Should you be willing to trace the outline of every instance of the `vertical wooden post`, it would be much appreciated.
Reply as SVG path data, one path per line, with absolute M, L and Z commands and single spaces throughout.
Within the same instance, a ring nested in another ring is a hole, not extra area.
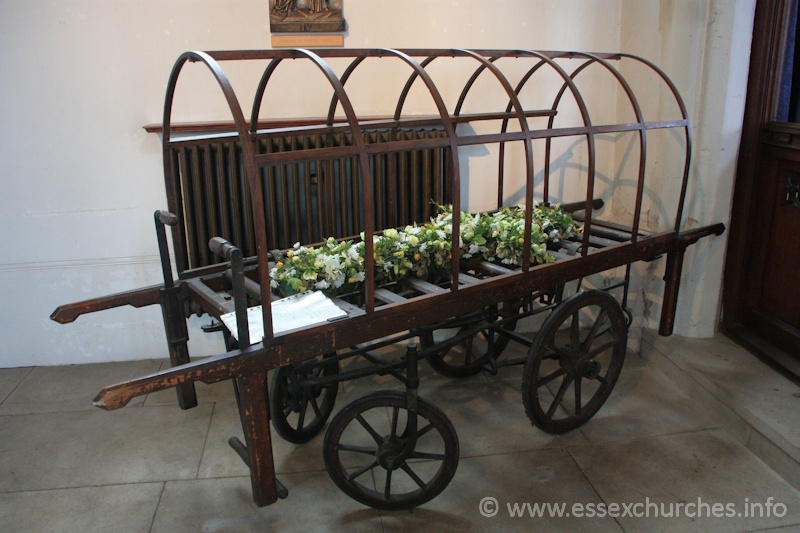
M 278 498 L 277 484 L 275 475 L 269 421 L 269 412 L 267 378 L 267 372 L 248 376 L 237 380 L 240 404 L 240 415 L 244 432 L 254 502 L 261 507 L 274 503 Z
M 186 324 L 178 297 L 181 287 L 171 287 L 160 290 L 162 313 L 169 350 L 170 362 L 173 367 L 188 363 L 190 360 L 187 343 L 189 338 Z M 181 409 L 187 409 L 197 406 L 197 400 L 194 382 L 186 382 L 176 386 L 176 391 L 179 405 Z
M 665 288 L 659 330 L 659 334 L 663 336 L 668 336 L 672 334 L 674 326 L 674 320 L 676 312 L 678 294 L 685 248 L 679 247 L 678 251 L 668 252 L 664 279 L 666 283 Z
M 174 226 L 178 225 L 178 216 L 165 211 L 158 210 L 154 211 L 154 221 L 164 282 L 164 287 L 159 292 L 160 301 L 170 357 L 170 362 L 173 367 L 191 362 L 187 343 L 189 338 L 187 326 L 179 297 L 182 288 L 175 285 L 170 260 L 165 225 Z M 193 381 L 180 384 L 176 388 L 178 403 L 181 409 L 187 409 L 197 406 L 197 400 L 195 388 Z

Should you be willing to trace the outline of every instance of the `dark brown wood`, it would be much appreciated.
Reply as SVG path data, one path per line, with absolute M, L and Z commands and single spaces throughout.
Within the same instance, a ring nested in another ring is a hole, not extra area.
M 376 308 L 373 312 L 302 330 L 291 331 L 271 339 L 267 339 L 261 344 L 196 361 L 178 368 L 169 369 L 123 383 L 104 388 L 95 399 L 95 406 L 111 410 L 123 407 L 134 397 L 170 387 L 189 381 L 202 381 L 208 383 L 243 377 L 288 364 L 303 361 L 318 354 L 352 346 L 397 332 L 444 320 L 456 312 L 460 314 L 477 310 L 500 301 L 508 301 L 538 290 L 669 252 L 677 252 L 707 236 L 721 234 L 724 229 L 722 223 L 681 233 L 666 232 L 643 238 L 635 243 L 621 243 L 595 252 L 585 257 L 575 256 L 551 264 L 535 266 L 526 272 L 518 270 L 462 286 L 458 293 L 447 291 L 424 295 Z
M 160 292 L 163 288 L 163 284 L 123 292 L 106 296 L 63 305 L 56 308 L 49 318 L 61 324 L 71 323 L 81 315 L 128 305 L 138 308 L 160 303 Z
M 752 195 L 757 192 L 758 158 L 761 147 L 760 141 L 764 124 L 769 121 L 773 113 L 776 82 L 776 66 L 778 61 L 781 23 L 788 2 L 784 0 L 758 0 L 756 7 L 747 94 L 732 210 L 736 215 L 731 218 L 723 291 L 723 324 L 727 329 L 743 322 L 747 304 L 747 296 L 742 289 L 749 274 L 747 268 L 747 248 L 754 240 L 749 233 L 758 227 L 754 224 L 756 213 Z
M 175 367 L 190 363 L 188 344 L 189 337 L 187 325 L 184 315 L 183 306 L 180 296 L 181 288 L 177 286 L 160 289 L 162 315 L 167 342 L 171 365 Z M 186 409 L 196 407 L 198 403 L 194 383 L 183 383 L 176 386 L 176 391 L 179 408 Z
M 786 0 L 758 0 L 756 10 L 747 99 L 734 195 L 723 290 L 723 329 L 735 339 L 742 341 L 750 347 L 773 344 L 800 359 L 800 290 L 794 282 L 800 260 L 800 209 L 786 205 L 786 176 L 800 171 L 800 125 L 774 122 L 776 111 L 790 2 Z M 760 335 L 766 342 L 752 342 L 753 335 Z M 770 350 L 760 350 L 769 357 Z
M 267 379 L 266 371 L 239 378 L 238 383 L 241 417 L 248 455 L 253 499 L 257 506 L 266 506 L 278 501 L 278 489 L 275 474 L 269 420 L 269 413 Z
M 684 249 L 678 249 L 667 254 L 667 261 L 665 269 L 665 286 L 659 330 L 659 334 L 663 336 L 669 336 L 673 333 L 675 316 L 677 307 L 677 302 L 684 255 Z

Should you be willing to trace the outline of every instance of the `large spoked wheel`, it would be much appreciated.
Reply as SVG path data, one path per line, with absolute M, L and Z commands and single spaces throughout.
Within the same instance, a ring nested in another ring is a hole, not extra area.
M 452 378 L 465 378 L 479 373 L 490 359 L 499 357 L 503 350 L 508 346 L 509 338 L 501 334 L 499 329 L 494 320 L 496 313 L 488 313 L 484 316 L 477 317 L 474 322 L 464 325 L 455 331 L 436 330 L 425 334 L 421 338 L 422 347 L 425 348 L 439 342 L 446 343 L 455 336 L 462 337 L 458 342 L 435 352 L 429 355 L 427 359 L 431 367 L 441 375 Z M 511 331 L 515 330 L 517 319 L 512 319 L 504 322 L 502 328 Z M 507 305 L 506 308 L 511 317 L 519 314 L 519 305 Z
M 439 409 L 425 400 L 417 399 L 417 441 L 411 454 L 405 459 L 398 458 L 408 443 L 408 415 L 406 393 L 381 391 L 369 394 L 349 404 L 332 419 L 324 440 L 324 461 L 330 477 L 342 491 L 357 501 L 374 508 L 390 510 L 410 509 L 431 500 L 449 484 L 456 470 L 459 458 L 459 446 L 456 432 L 446 415 Z
M 323 385 L 306 383 L 311 380 L 334 375 L 339 373 L 339 361 L 332 361 L 326 364 L 316 364 L 308 370 L 301 370 L 292 365 L 281 367 L 275 371 L 271 393 L 270 409 L 273 426 L 278 434 L 287 441 L 298 444 L 309 441 L 321 431 L 332 412 L 338 390 L 338 382 Z M 324 357 L 328 358 L 336 354 L 329 354 Z
M 577 428 L 593 417 L 609 396 L 619 376 L 626 355 L 627 327 L 624 315 L 618 302 L 609 294 L 597 290 L 574 295 L 561 303 L 545 321 L 534 339 L 525 365 L 522 384 L 522 395 L 526 413 L 534 425 L 548 433 L 561 434 Z

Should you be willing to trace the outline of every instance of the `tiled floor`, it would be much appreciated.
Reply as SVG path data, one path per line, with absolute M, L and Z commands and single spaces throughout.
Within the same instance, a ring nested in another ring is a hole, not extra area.
M 275 438 L 275 462 L 281 481 L 290 488 L 290 497 L 264 509 L 252 504 L 246 468 L 226 443 L 228 436 L 241 434 L 231 384 L 199 385 L 200 406 L 184 412 L 177 408 L 172 391 L 152 394 L 118 411 L 105 412 L 92 407 L 91 399 L 102 386 L 155 371 L 162 361 L 41 368 L 0 369 L 0 531 L 386 531 L 420 529 L 428 531 L 502 530 L 615 531 L 797 531 L 800 527 L 800 491 L 800 447 L 800 389 L 721 336 L 711 340 L 663 339 L 647 333 L 642 356 L 629 356 L 617 387 L 599 414 L 579 430 L 563 436 L 551 436 L 530 426 L 520 397 L 521 369 L 516 367 L 459 381 L 439 377 L 422 364 L 421 395 L 444 410 L 458 432 L 461 458 L 453 481 L 438 497 L 414 511 L 386 512 L 364 507 L 338 490 L 326 473 L 321 453 L 322 435 L 299 447 Z M 385 376 L 343 384 L 336 408 L 375 388 L 396 388 L 398 384 Z M 508 505 L 565 504 L 571 516 L 511 517 Z M 478 505 L 489 496 L 498 502 L 497 516 L 483 517 Z M 585 516 L 576 517 L 582 503 Z

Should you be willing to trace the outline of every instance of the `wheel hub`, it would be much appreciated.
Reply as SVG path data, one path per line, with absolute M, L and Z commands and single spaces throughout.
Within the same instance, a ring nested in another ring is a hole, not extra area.
M 595 379 L 599 376 L 601 368 L 601 364 L 594 360 L 586 360 L 579 364 L 578 371 L 578 375 L 586 379 Z
M 560 365 L 564 369 L 571 375 L 575 377 L 580 377 L 586 379 L 595 379 L 599 376 L 602 366 L 599 362 L 588 358 L 586 354 L 575 350 L 571 345 L 566 345 L 562 351 L 559 360 Z
M 380 444 L 376 452 L 376 459 L 381 467 L 385 468 L 387 470 L 394 470 L 400 467 L 403 462 L 398 460 L 404 449 L 405 445 L 402 441 L 385 437 L 384 442 Z

